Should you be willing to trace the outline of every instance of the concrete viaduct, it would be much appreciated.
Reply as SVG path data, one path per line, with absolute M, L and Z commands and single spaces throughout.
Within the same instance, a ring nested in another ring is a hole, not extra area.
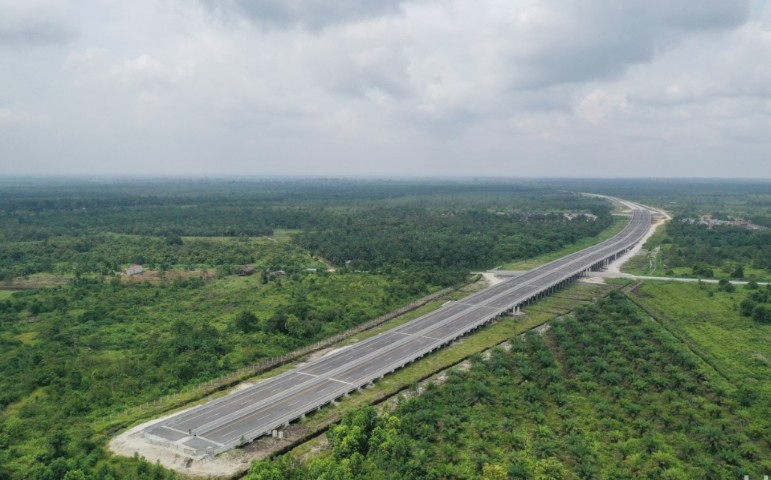
M 608 240 L 541 266 L 481 291 L 462 300 L 448 303 L 439 309 L 391 330 L 355 344 L 240 391 L 149 424 L 139 434 L 145 441 L 199 458 L 212 456 L 264 435 L 279 435 L 282 428 L 312 412 L 404 366 L 505 315 L 516 314 L 524 306 L 554 292 L 575 281 L 590 271 L 599 270 L 630 249 L 645 236 L 651 226 L 651 211 L 646 207 L 625 202 L 633 208 L 629 223 L 620 233 Z

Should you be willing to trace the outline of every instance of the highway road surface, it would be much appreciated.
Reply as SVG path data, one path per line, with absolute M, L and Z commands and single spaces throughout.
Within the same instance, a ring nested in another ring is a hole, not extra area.
M 457 302 L 451 302 L 439 309 L 405 324 L 245 389 L 150 424 L 140 433 L 146 441 L 199 457 L 211 456 L 272 432 L 309 413 L 407 364 L 504 315 L 518 311 L 520 307 L 564 286 L 590 271 L 599 269 L 629 249 L 643 237 L 651 226 L 651 210 L 634 203 L 630 223 L 616 236 L 599 244 L 561 258 L 488 288 Z

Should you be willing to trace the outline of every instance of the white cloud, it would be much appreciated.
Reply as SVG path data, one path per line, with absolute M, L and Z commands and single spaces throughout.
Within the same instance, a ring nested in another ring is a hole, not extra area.
M 456 0 L 247 2 L 243 0 L 204 0 L 198 4 L 145 0 L 123 4 L 99 2 L 61 6 L 36 0 L 27 7 L 8 6 L 10 25 L 23 25 L 20 19 L 35 18 L 78 33 L 43 43 L 29 40 L 0 45 L 0 104 L 15 112 L 36 112 L 47 121 L 35 125 L 40 137 L 0 137 L 0 156 L 18 158 L 16 169 L 0 164 L 0 173 L 23 170 L 24 165 L 44 165 L 45 151 L 69 158 L 71 169 L 150 172 L 343 174 L 347 173 L 531 175 L 651 174 L 653 164 L 681 176 L 699 168 L 698 158 L 711 158 L 709 175 L 758 175 L 765 171 L 760 161 L 768 156 L 771 65 L 758 59 L 771 57 L 770 6 L 762 0 L 705 0 L 694 4 L 661 0 L 553 0 Z M 742 152 L 742 170 L 725 166 L 730 152 Z M 618 157 L 646 159 L 646 168 L 617 163 Z
M 175 78 L 174 73 L 159 62 L 148 55 L 142 55 L 134 59 L 127 60 L 113 67 L 110 72 L 111 76 L 123 84 L 144 89 L 152 89 L 160 87 L 169 87 L 173 86 Z
M 575 109 L 577 116 L 586 120 L 593 124 L 597 124 L 616 111 L 622 110 L 628 107 L 626 96 L 610 93 L 599 89 L 593 91 L 584 97 L 579 103 Z

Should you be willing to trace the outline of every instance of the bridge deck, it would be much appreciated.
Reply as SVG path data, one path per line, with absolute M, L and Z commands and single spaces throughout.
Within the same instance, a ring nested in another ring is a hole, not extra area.
M 454 302 L 403 325 L 248 388 L 152 424 L 143 430 L 144 438 L 198 455 L 219 453 L 246 441 L 256 438 L 400 367 L 537 296 L 578 276 L 629 249 L 644 236 L 650 227 L 651 211 L 641 207 L 633 211 L 629 224 L 616 236 L 599 244 L 551 262 L 479 292 L 459 302 Z

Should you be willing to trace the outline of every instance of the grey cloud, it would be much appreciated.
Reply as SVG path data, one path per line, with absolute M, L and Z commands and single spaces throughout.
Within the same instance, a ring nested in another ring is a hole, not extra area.
M 328 0 L 199 0 L 193 3 L 150 0 L 127 2 L 62 2 L 58 0 L 0 0 L 0 92 L 0 173 L 174 173 L 258 174 L 531 175 L 650 175 L 652 171 L 680 175 L 768 177 L 771 122 L 771 68 L 763 60 L 771 56 L 771 3 L 767 0 L 548 0 Z M 64 43 L 68 48 L 39 48 Z
M 72 41 L 76 36 L 76 30 L 70 26 L 48 20 L 28 19 L 21 19 L 14 21 L 8 19 L 0 20 L 0 45 L 23 46 L 64 45 Z
M 349 52 L 334 65 L 328 68 L 327 78 L 330 90 L 345 95 L 357 97 L 366 97 L 373 93 L 381 93 L 396 98 L 403 98 L 411 94 L 407 69 L 409 62 L 403 53 L 397 49 L 379 48 L 373 48 Z
M 517 71 L 515 83 L 524 88 L 540 88 L 553 85 L 613 78 L 624 72 L 632 64 L 651 61 L 658 53 L 673 46 L 693 34 L 737 27 L 748 20 L 750 12 L 750 0 L 707 0 L 696 2 L 673 2 L 669 0 L 634 0 L 619 2 L 612 0 L 564 0 L 547 5 L 545 21 L 525 27 L 526 34 L 517 39 L 527 42 L 527 48 L 512 57 Z
M 234 14 L 242 16 L 259 25 L 282 27 L 293 27 L 298 26 L 312 30 L 318 30 L 331 25 L 344 23 L 365 18 L 369 18 L 385 14 L 393 14 L 399 11 L 400 0 L 243 0 L 200 0 L 206 7 L 218 14 L 230 15 Z

